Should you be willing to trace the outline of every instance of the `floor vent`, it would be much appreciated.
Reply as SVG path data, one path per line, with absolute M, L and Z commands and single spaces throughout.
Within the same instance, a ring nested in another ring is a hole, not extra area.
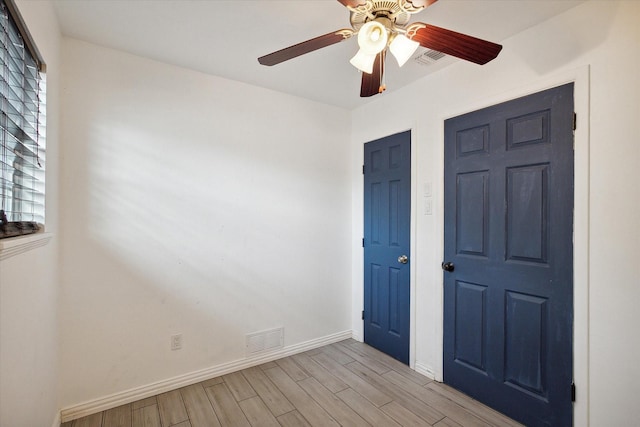
M 422 65 L 429 65 L 433 64 L 446 56 L 447 55 L 439 51 L 431 50 L 427 49 L 418 56 L 413 59 L 417 62 Z
M 274 329 L 257 332 L 246 335 L 246 355 L 252 355 L 277 349 L 283 348 L 284 344 L 284 328 L 277 328 Z

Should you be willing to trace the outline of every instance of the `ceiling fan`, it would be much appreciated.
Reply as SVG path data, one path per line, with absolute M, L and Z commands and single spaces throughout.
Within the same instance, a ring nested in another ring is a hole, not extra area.
M 438 0 L 337 0 L 350 10 L 351 29 L 343 29 L 317 37 L 258 58 L 259 64 L 272 66 L 307 53 L 338 43 L 357 35 L 360 50 L 349 62 L 363 72 L 360 97 L 369 97 L 384 92 L 384 65 L 388 49 L 401 67 L 413 55 L 416 49 L 420 46 L 482 65 L 494 59 L 502 49 L 501 45 L 449 30 L 420 22 L 410 23 L 410 15 L 420 12 Z

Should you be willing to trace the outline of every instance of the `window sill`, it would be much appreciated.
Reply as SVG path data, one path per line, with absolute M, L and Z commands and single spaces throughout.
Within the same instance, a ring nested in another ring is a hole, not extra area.
M 13 256 L 21 254 L 33 249 L 44 246 L 50 241 L 53 236 L 53 233 L 48 233 L 38 233 L 30 235 L 10 238 L 0 240 L 0 261 L 7 259 Z

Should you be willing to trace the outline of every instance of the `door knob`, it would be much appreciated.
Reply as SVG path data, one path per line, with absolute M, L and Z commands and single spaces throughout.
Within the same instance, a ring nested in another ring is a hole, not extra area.
M 449 272 L 453 272 L 455 268 L 454 264 L 450 262 L 443 262 L 441 265 L 442 269 L 445 271 Z
M 398 257 L 398 262 L 402 264 L 407 264 L 408 262 L 408 257 L 406 255 L 402 255 Z

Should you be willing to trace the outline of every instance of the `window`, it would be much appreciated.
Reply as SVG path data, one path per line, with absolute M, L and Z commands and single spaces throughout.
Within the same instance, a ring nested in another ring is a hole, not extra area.
M 46 86 L 44 76 L 45 66 L 12 0 L 1 0 L 0 19 L 0 94 L 0 238 L 9 237 L 33 233 L 42 229 L 45 219 L 45 127 L 45 108 L 44 95 Z

